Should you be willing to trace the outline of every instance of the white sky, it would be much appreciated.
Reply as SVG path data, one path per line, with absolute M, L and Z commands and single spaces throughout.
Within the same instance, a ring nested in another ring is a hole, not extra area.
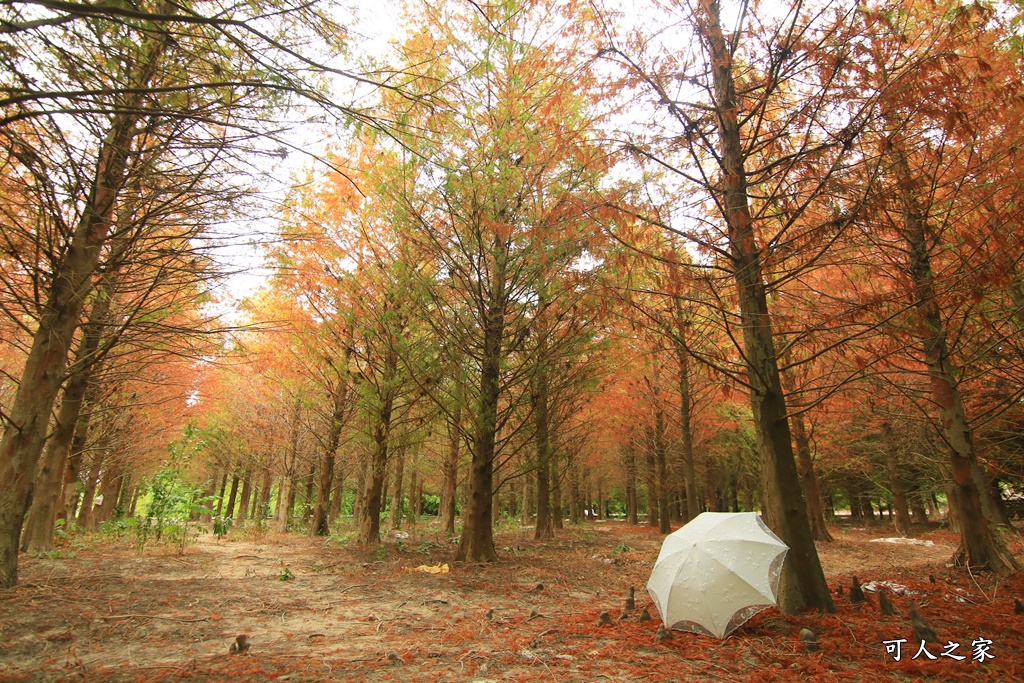
M 241 271 L 231 276 L 217 292 L 220 299 L 219 309 L 226 312 L 231 310 L 238 301 L 253 294 L 266 280 L 270 273 L 264 266 L 263 251 L 257 242 L 272 238 L 277 229 L 277 222 L 272 214 L 250 222 L 243 229 L 253 239 L 253 243 L 236 245 L 223 250 L 220 256 L 226 261 L 228 268 Z M 400 36 L 401 0 L 356 0 L 350 9 L 352 38 L 350 55 L 344 68 L 353 69 L 352 64 L 362 56 L 381 58 L 387 54 L 390 42 Z M 266 177 L 261 181 L 263 194 L 270 198 L 271 207 L 282 200 L 295 179 L 301 177 L 314 162 L 307 154 L 289 153 L 285 159 L 266 161 Z M 294 146 L 316 153 L 324 152 L 330 140 L 314 127 L 299 125 L 291 134 Z M 724 0 L 722 11 L 723 26 L 734 27 L 737 21 L 740 3 L 734 0 Z M 643 0 L 634 0 L 627 4 L 619 4 L 615 7 L 636 17 L 643 17 L 648 3 Z M 782 9 L 774 1 L 765 4 Z M 452 2 L 464 2 L 467 0 L 441 0 Z M 342 9 L 338 15 L 343 17 L 346 10 Z

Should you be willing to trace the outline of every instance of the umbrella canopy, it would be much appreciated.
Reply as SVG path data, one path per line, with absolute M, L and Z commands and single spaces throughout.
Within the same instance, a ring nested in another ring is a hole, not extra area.
M 761 610 L 776 604 L 778 586 L 782 565 L 788 548 L 761 520 L 757 513 L 726 513 L 704 512 L 666 538 L 647 585 L 648 590 L 667 628 L 691 631 L 721 638 Z

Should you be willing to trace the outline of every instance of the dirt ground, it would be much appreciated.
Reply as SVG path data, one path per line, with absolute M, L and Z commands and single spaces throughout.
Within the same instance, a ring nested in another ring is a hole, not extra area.
M 1014 597 L 1024 598 L 1024 576 L 1002 579 L 945 568 L 957 539 L 945 530 L 921 533 L 932 545 L 897 545 L 870 540 L 893 535 L 891 528 L 835 530 L 836 542 L 820 545 L 821 559 L 834 592 L 855 574 L 863 581 L 893 581 L 911 588 L 942 643 L 959 642 L 962 662 L 943 655 L 928 661 L 913 642 L 903 644 L 900 662 L 886 652 L 883 640 L 912 638 L 905 597 L 893 597 L 899 616 L 881 617 L 876 594 L 864 605 L 851 605 L 847 590 L 836 596 L 837 613 L 781 616 L 774 608 L 761 613 L 724 640 L 680 632 L 656 644 L 657 611 L 650 622 L 619 618 L 630 586 L 637 586 L 637 612 L 650 602 L 644 588 L 662 540 L 655 530 L 607 520 L 561 531 L 556 542 L 536 543 L 529 528 L 497 534 L 500 563 L 485 565 L 451 562 L 455 546 L 424 522 L 388 538 L 379 549 L 363 549 L 333 540 L 237 532 L 221 541 L 207 534 L 183 549 L 149 544 L 141 554 L 129 542 L 95 536 L 66 545 L 55 559 L 22 557 L 19 587 L 0 592 L 0 681 L 560 681 L 762 681 L 796 679 L 822 681 L 934 680 L 939 681 L 1024 681 L 1024 615 L 1014 614 Z M 816 632 L 821 649 L 809 654 L 797 637 L 802 626 Z M 974 661 L 971 644 L 980 637 L 992 641 L 989 660 Z M 247 634 L 252 647 L 242 656 L 228 653 L 237 634 Z M 450 572 L 432 574 L 412 569 L 448 563 Z M 613 623 L 599 627 L 601 611 L 608 610 Z M 944 652 L 944 645 L 928 646 L 934 656 Z M 1019 531 L 1013 547 L 1022 558 Z

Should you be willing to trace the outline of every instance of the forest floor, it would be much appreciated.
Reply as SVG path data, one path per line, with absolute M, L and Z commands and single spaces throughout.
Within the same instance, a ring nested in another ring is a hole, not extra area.
M 818 546 L 823 566 L 836 597 L 837 613 L 782 616 L 773 608 L 762 612 L 724 640 L 680 632 L 655 644 L 658 616 L 652 606 L 653 621 L 619 620 L 630 585 L 637 586 L 637 611 L 650 602 L 644 588 L 662 541 L 656 530 L 608 520 L 564 529 L 553 542 L 534 542 L 531 528 L 497 533 L 498 564 L 451 563 L 455 547 L 426 522 L 404 529 L 405 539 L 390 534 L 379 549 L 363 549 L 340 541 L 235 531 L 223 540 L 205 534 L 183 549 L 151 544 L 141 553 L 127 541 L 95 535 L 67 544 L 51 558 L 22 557 L 19 587 L 0 591 L 0 681 L 567 681 L 760 681 L 809 679 L 816 681 L 1024 681 L 1024 616 L 1014 613 L 1014 597 L 1024 598 L 1024 575 L 1001 579 L 944 567 L 957 542 L 948 530 L 923 531 L 917 536 L 933 545 L 900 545 L 870 541 L 894 535 L 890 526 L 833 530 L 836 541 Z M 853 573 L 863 581 L 891 581 L 910 588 L 943 643 L 961 643 L 949 658 L 943 645 L 927 646 L 936 660 L 927 660 L 914 642 L 904 643 L 898 663 L 882 641 L 912 637 L 905 596 L 892 598 L 900 617 L 881 617 L 876 593 L 863 605 L 851 605 L 847 593 Z M 821 650 L 809 654 L 797 638 L 802 626 L 817 633 Z M 243 656 L 228 654 L 236 634 L 247 634 L 252 646 Z M 991 659 L 974 661 L 972 642 L 989 639 Z M 432 574 L 414 568 L 446 564 L 450 572 Z M 610 611 L 612 625 L 598 626 L 601 611 Z M 1012 546 L 1023 557 L 1019 527 Z

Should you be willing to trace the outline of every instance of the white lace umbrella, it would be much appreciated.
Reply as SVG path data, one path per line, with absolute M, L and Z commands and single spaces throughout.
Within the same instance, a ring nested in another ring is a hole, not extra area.
M 647 585 L 648 590 L 667 628 L 689 631 L 722 638 L 758 612 L 777 603 L 777 590 L 783 562 L 788 548 L 761 520 L 757 513 L 724 513 L 704 512 L 666 538 Z

